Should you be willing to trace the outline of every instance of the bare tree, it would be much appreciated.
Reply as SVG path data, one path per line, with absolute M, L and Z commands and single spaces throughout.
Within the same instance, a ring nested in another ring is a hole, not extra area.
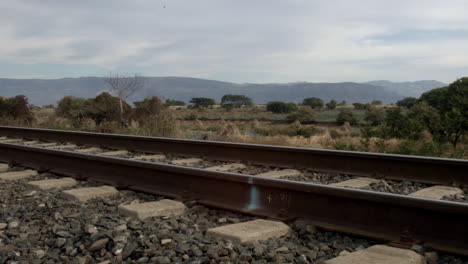
M 121 124 L 124 124 L 123 115 L 123 101 L 127 98 L 133 94 L 138 90 L 145 86 L 147 80 L 139 74 L 135 73 L 134 75 L 110 74 L 106 77 L 104 77 L 104 81 L 110 88 L 111 92 L 119 98 L 120 112 L 120 118 Z

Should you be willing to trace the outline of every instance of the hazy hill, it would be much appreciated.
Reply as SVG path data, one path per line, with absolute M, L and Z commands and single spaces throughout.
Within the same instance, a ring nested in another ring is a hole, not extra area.
M 147 96 L 157 95 L 166 98 L 181 100 L 188 102 L 192 97 L 209 97 L 219 101 L 224 94 L 243 94 L 252 98 L 255 103 L 263 103 L 274 100 L 296 102 L 300 102 L 307 97 L 319 97 L 326 101 L 333 99 L 338 101 L 345 100 L 350 103 L 355 102 L 368 102 L 377 99 L 387 103 L 393 102 L 406 96 L 412 96 L 428 89 L 446 85 L 435 81 L 423 81 L 410 83 L 406 86 L 402 83 L 393 83 L 386 81 L 379 81 L 364 83 L 345 82 L 341 83 L 310 83 L 306 82 L 294 83 L 250 84 L 240 84 L 203 79 L 179 77 L 149 77 L 146 87 L 127 100 L 131 102 L 139 100 Z M 82 97 L 92 97 L 108 89 L 100 77 L 82 77 L 80 78 L 69 78 L 48 80 L 42 79 L 0 79 L 0 96 L 8 97 L 20 94 L 26 95 L 34 105 L 52 104 L 67 95 Z
M 432 89 L 442 87 L 448 85 L 441 82 L 433 80 L 426 80 L 410 82 L 392 82 L 384 80 L 379 80 L 375 81 L 371 81 L 366 83 L 369 84 L 383 87 L 390 91 L 395 92 L 402 96 L 406 96 L 419 97 L 423 93 Z

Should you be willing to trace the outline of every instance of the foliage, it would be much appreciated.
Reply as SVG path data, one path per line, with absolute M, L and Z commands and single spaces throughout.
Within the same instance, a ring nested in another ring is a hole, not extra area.
M 0 117 L 7 119 L 19 120 L 20 121 L 30 122 L 34 119 L 33 115 L 31 111 L 33 105 L 30 105 L 27 97 L 23 95 L 18 95 L 14 97 L 6 98 L 0 97 Z
M 264 136 L 276 136 L 280 135 L 293 136 L 297 136 L 310 137 L 318 133 L 319 131 L 318 129 L 312 126 L 307 127 L 301 126 L 297 127 L 293 126 L 287 126 L 289 127 L 277 128 L 255 128 L 254 131 L 257 134 Z
M 444 138 L 456 146 L 459 141 L 465 134 L 468 129 L 468 77 L 464 77 L 457 80 L 448 86 L 431 90 L 431 91 L 425 93 L 420 97 L 420 101 L 425 101 L 439 112 L 441 120 L 442 130 L 442 134 Z
M 289 113 L 297 110 L 298 109 L 296 104 L 292 103 L 288 103 L 276 101 L 272 101 L 267 103 L 267 108 L 266 106 L 267 111 L 269 111 L 275 113 Z
M 364 120 L 368 122 L 370 124 L 374 126 L 380 125 L 384 120 L 385 118 L 385 110 L 382 108 L 378 108 L 374 106 L 371 106 L 365 111 Z
M 382 101 L 378 100 L 373 100 L 371 103 L 371 105 L 382 105 Z
M 85 118 L 84 106 L 85 106 L 86 99 L 77 97 L 70 96 L 66 96 L 59 101 L 58 100 L 58 105 L 56 110 L 56 114 L 60 117 L 67 118 L 71 120 L 72 124 L 75 128 L 79 127 L 82 119 Z
M 369 104 L 357 103 L 353 103 L 354 109 L 357 110 L 365 110 L 369 108 L 370 106 Z
M 395 108 L 393 109 L 388 109 L 386 112 L 386 116 L 383 124 L 380 128 L 380 136 L 383 138 L 396 138 L 417 139 L 420 137 L 423 127 L 416 119 L 412 119 L 407 116 L 403 114 L 400 108 Z
M 343 108 L 345 109 L 340 109 L 339 113 L 336 119 L 336 122 L 340 125 L 345 124 L 343 123 L 348 122 L 352 125 L 358 124 L 357 123 L 357 119 L 354 113 L 351 109 L 349 109 Z
M 296 111 L 289 114 L 286 118 L 289 121 L 295 121 L 297 120 L 301 122 L 302 123 L 312 122 L 315 121 L 315 112 L 311 108 L 307 108 L 303 107 Z
M 244 105 L 245 106 L 249 106 L 253 105 L 252 100 L 248 97 L 244 95 L 225 94 L 221 99 L 221 105 L 225 108 L 230 109 L 235 108 L 239 108 Z
M 410 108 L 417 103 L 418 99 L 413 97 L 406 97 L 396 102 L 396 105 L 402 107 Z
M 86 100 L 84 107 L 85 116 L 95 121 L 97 125 L 98 125 L 105 121 L 120 121 L 120 115 L 119 98 L 111 96 L 109 93 L 103 92 L 94 98 Z M 122 117 L 127 119 L 131 112 L 131 107 L 123 100 L 122 105 L 123 110 Z
M 319 109 L 323 108 L 324 104 L 323 100 L 319 98 L 313 97 L 309 98 L 305 98 L 301 104 L 309 106 L 314 109 Z
M 190 100 L 191 105 L 192 103 L 194 107 L 198 108 L 202 107 L 204 108 L 211 107 L 215 104 L 215 100 L 210 98 L 199 97 L 195 97 Z
M 337 101 L 332 99 L 329 103 L 326 104 L 326 108 L 330 110 L 331 110 L 335 109 L 337 105 Z
M 345 106 L 347 104 L 346 100 L 345 100 L 341 101 L 341 102 L 336 105 L 338 106 Z
M 165 108 L 165 107 L 162 101 L 159 97 L 153 96 L 152 97 L 146 98 L 142 101 L 140 101 L 134 102 L 135 108 L 132 115 L 132 118 L 137 121 L 141 124 L 143 124 L 147 121 L 150 116 L 161 114 Z
M 167 106 L 184 106 L 185 104 L 185 102 L 184 101 L 180 101 L 176 100 L 166 99 L 165 104 Z

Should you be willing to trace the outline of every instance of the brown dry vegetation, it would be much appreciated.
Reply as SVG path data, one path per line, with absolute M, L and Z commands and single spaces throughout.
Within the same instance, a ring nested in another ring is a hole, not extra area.
M 290 124 L 276 124 L 255 119 L 248 121 L 226 121 L 222 119 L 217 121 L 192 120 L 178 121 L 172 119 L 167 115 L 173 115 L 178 111 L 170 110 L 166 116 L 161 116 L 159 120 L 149 120 L 147 124 L 143 126 L 135 122 L 131 122 L 129 127 L 121 128 L 118 123 L 104 122 L 98 126 L 91 120 L 84 120 L 81 130 L 153 136 L 165 136 L 183 138 L 261 144 L 314 148 L 393 153 L 400 153 L 407 141 L 400 139 L 393 138 L 385 140 L 373 137 L 366 143 L 361 136 L 360 128 L 352 126 L 347 123 L 341 126 L 331 127 L 315 125 L 304 125 L 297 121 Z M 35 122 L 32 126 L 59 129 L 72 129 L 71 121 L 56 116 L 54 110 L 50 108 L 34 110 Z M 455 150 L 446 145 L 439 156 L 446 157 L 454 157 L 454 152 L 457 158 L 465 158 L 467 142 L 462 142 Z M 421 140 L 409 146 L 413 148 L 421 149 L 434 143 L 432 137 L 429 133 L 425 133 Z M 175 125 L 167 126 L 156 126 L 165 122 L 175 122 Z M 306 135 L 295 135 L 295 133 L 304 133 L 305 130 Z M 166 132 L 164 127 L 169 127 Z

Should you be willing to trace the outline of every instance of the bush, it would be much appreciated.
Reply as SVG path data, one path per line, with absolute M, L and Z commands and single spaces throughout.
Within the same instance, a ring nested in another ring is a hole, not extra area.
M 326 108 L 329 110 L 332 110 L 336 108 L 337 104 L 338 103 L 334 100 L 331 100 L 330 102 L 326 104 Z
M 369 104 L 355 103 L 353 103 L 354 109 L 357 110 L 365 110 L 369 108 L 370 106 Z
M 297 110 L 297 105 L 293 103 L 287 103 L 276 101 L 272 101 L 267 103 L 267 108 L 266 106 L 267 111 L 270 111 L 274 113 L 289 113 Z
M 200 107 L 206 108 L 211 107 L 215 104 L 215 100 L 210 98 L 197 97 L 190 99 L 190 103 L 196 108 L 202 108 Z
M 165 104 L 167 106 L 184 106 L 185 104 L 185 102 L 184 101 L 180 101 L 176 100 L 166 99 Z
M 146 98 L 142 101 L 140 101 L 134 102 L 135 107 L 132 116 L 133 119 L 137 121 L 140 125 L 144 125 L 149 118 L 150 117 L 156 115 L 162 114 L 164 112 L 165 108 L 164 104 L 163 104 L 161 99 L 158 97 L 154 96 L 152 97 Z
M 370 124 L 374 126 L 376 126 L 382 124 L 385 119 L 385 111 L 383 108 L 379 108 L 372 106 L 371 107 L 367 109 L 364 116 L 364 120 L 368 122 Z
M 417 99 L 413 97 L 406 97 L 396 102 L 396 105 L 402 107 L 410 108 L 417 103 Z
M 31 110 L 33 105 L 30 105 L 27 97 L 23 95 L 18 95 L 14 97 L 6 98 L 0 97 L 0 117 L 5 120 L 7 119 L 11 120 L 12 119 L 17 121 L 30 123 L 35 119 Z
M 56 110 L 56 114 L 60 117 L 66 118 L 70 120 L 74 128 L 79 128 L 81 122 L 85 117 L 85 112 L 84 110 L 86 99 L 77 97 L 70 96 L 66 96 L 59 101 L 58 100 L 58 105 Z
M 356 125 L 357 123 L 357 119 L 354 113 L 351 109 L 347 109 L 345 108 L 340 110 L 336 120 L 337 124 L 342 125 L 346 122 L 348 122 L 352 125 Z
M 300 108 L 299 110 L 289 114 L 286 118 L 288 121 L 292 121 L 292 122 L 297 120 L 301 122 L 302 123 L 312 122 L 315 121 L 315 113 L 312 109 L 308 108 Z
M 382 105 L 382 101 L 378 100 L 373 100 L 371 103 L 371 105 Z
M 324 104 L 323 100 L 319 98 L 312 97 L 310 98 L 306 98 L 304 99 L 302 104 L 305 105 L 309 106 L 314 109 L 319 109 L 323 108 Z
M 109 122 L 116 121 L 120 121 L 120 107 L 119 98 L 111 96 L 108 92 L 103 92 L 94 98 L 86 100 L 84 106 L 84 116 L 93 119 L 96 123 L 98 125 L 105 121 Z M 131 106 L 124 101 L 123 102 L 123 118 L 127 120 L 131 113 Z
M 249 106 L 253 105 L 252 100 L 248 97 L 244 95 L 240 95 L 226 94 L 228 95 L 224 95 L 221 99 L 221 105 L 225 108 L 230 109 L 235 108 L 239 108 L 244 105 Z

